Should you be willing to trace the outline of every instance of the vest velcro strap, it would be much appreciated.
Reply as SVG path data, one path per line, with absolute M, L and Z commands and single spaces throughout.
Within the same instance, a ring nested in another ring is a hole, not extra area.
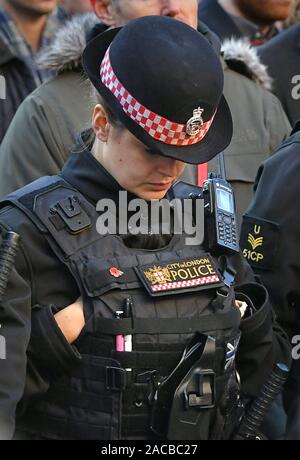
M 110 273 L 109 269 L 100 271 L 95 269 L 86 275 L 84 280 L 86 285 L 88 289 L 88 292 L 95 296 L 100 295 L 104 291 L 118 287 L 121 285 L 125 286 L 126 285 L 134 283 L 136 287 L 140 287 L 141 285 L 140 281 L 132 267 L 130 268 L 117 267 L 124 273 L 118 278 L 114 278 Z
M 123 391 L 126 387 L 126 372 L 124 368 L 119 367 L 119 363 L 114 360 L 96 356 L 90 356 L 88 361 L 83 360 L 79 366 L 75 367 L 72 371 L 72 375 L 77 378 L 82 379 L 94 380 L 98 382 L 104 387 L 109 390 L 116 391 Z
M 122 435 L 124 438 L 135 435 L 140 434 L 144 434 L 144 436 L 149 436 L 149 415 L 141 410 L 140 414 L 135 413 L 134 415 L 129 414 L 123 417 L 122 424 L 123 426 L 122 431 Z
M 106 369 L 106 387 L 108 390 L 115 391 L 122 391 L 126 388 L 127 380 L 127 374 L 125 369 L 115 367 L 107 366 Z
M 95 411 L 103 413 L 110 413 L 112 404 L 110 396 L 106 396 L 97 394 L 89 393 L 82 391 L 76 391 L 63 387 L 61 387 L 56 385 L 51 387 L 47 393 L 47 401 L 56 404 L 63 405 L 64 407 L 91 408 Z
M 137 351 L 127 352 L 122 352 L 112 351 L 112 357 L 116 359 L 122 363 L 122 367 L 132 369 L 143 369 L 143 368 L 155 370 L 166 369 L 170 369 L 176 365 L 181 356 L 182 352 L 165 352 L 157 351 L 141 352 Z
M 25 421 L 24 424 L 19 424 L 19 428 L 25 432 L 29 433 L 33 432 L 36 436 L 37 431 L 36 426 L 36 421 L 39 420 L 39 433 L 42 439 L 61 440 L 98 440 L 96 441 L 116 439 L 116 430 L 110 426 L 102 426 L 90 424 L 86 421 L 84 422 L 76 420 L 71 420 L 69 416 L 64 418 L 56 417 L 52 417 L 49 415 L 46 417 L 38 411 L 31 410 Z
M 186 334 L 193 333 L 197 331 L 206 332 L 217 329 L 222 330 L 233 327 L 233 324 L 239 325 L 240 321 L 240 314 L 238 309 L 233 309 L 229 313 L 203 316 L 200 318 L 176 318 L 134 318 L 134 320 L 129 318 L 118 320 L 114 319 L 100 318 L 96 318 L 96 328 L 97 334 L 112 335 L 152 334 Z

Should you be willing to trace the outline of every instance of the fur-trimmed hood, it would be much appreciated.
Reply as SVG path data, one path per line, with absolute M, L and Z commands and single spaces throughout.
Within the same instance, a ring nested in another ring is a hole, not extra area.
M 40 67 L 59 73 L 81 69 L 81 57 L 92 31 L 97 24 L 99 27 L 99 19 L 92 13 L 75 16 L 56 34 L 56 37 L 50 46 L 42 51 L 37 59 Z M 231 39 L 224 41 L 222 48 L 222 53 L 228 67 L 240 73 L 257 82 L 266 89 L 271 90 L 271 79 L 268 74 L 266 68 L 261 62 L 256 51 L 247 40 L 241 39 Z M 200 23 L 199 30 L 211 41 L 212 32 L 204 25 Z M 105 30 L 107 26 L 101 25 L 98 33 Z M 211 44 L 216 48 L 216 43 Z
M 80 69 L 81 67 L 81 56 L 87 44 L 87 38 L 96 24 L 99 24 L 99 19 L 92 13 L 86 13 L 88 14 L 74 16 L 60 29 L 52 43 L 41 52 L 37 58 L 38 64 L 42 67 L 58 73 Z M 104 26 L 102 30 L 106 30 Z
M 241 39 L 231 38 L 224 41 L 222 45 L 221 52 L 228 67 L 244 75 L 260 84 L 263 87 L 268 90 L 272 90 L 272 80 L 268 73 L 267 68 L 261 61 L 257 53 L 257 49 L 252 46 L 251 45 L 248 39 Z

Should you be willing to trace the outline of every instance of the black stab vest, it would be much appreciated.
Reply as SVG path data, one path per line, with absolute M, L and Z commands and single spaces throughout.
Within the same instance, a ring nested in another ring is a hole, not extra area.
M 183 418 L 190 413 L 198 422 L 197 439 L 227 439 L 234 429 L 236 413 L 239 398 L 235 372 L 234 358 L 240 335 L 239 331 L 240 315 L 234 304 L 234 289 L 225 287 L 218 262 L 200 246 L 185 246 L 184 235 L 174 235 L 167 247 L 153 251 L 127 247 L 123 238 L 117 235 L 100 236 L 96 229 L 97 214 L 95 209 L 79 192 L 58 176 L 43 178 L 10 195 L 2 205 L 12 204 L 24 212 L 45 237 L 58 259 L 69 268 L 82 294 L 86 324 L 75 344 L 82 356 L 81 363 L 68 375 L 62 375 L 52 381 L 48 392 L 31 406 L 19 427 L 39 439 L 91 439 L 102 440 L 125 439 L 157 439 L 158 435 L 150 429 L 154 402 L 159 387 L 172 373 L 180 361 L 186 345 L 198 332 L 212 339 L 213 351 L 205 360 L 204 374 L 199 371 L 198 391 L 188 393 L 177 391 L 178 399 L 174 407 L 183 413 Z M 118 351 L 116 345 L 118 336 L 132 338 L 132 351 Z M 117 313 L 129 307 L 126 317 Z M 183 430 L 184 440 L 189 437 Z M 209 374 L 209 380 L 201 382 Z M 172 425 L 174 418 L 167 423 Z

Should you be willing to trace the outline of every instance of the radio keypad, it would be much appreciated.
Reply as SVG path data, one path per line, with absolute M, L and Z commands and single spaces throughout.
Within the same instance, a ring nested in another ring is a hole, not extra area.
M 226 245 L 236 245 L 237 241 L 236 228 L 235 223 L 235 219 L 223 213 L 219 213 L 218 217 L 218 221 L 219 239 L 223 241 Z

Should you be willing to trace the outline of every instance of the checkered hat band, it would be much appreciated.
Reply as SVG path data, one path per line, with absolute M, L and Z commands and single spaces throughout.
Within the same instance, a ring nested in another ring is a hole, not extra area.
M 101 65 L 100 74 L 102 82 L 113 94 L 118 100 L 127 116 L 128 116 L 141 127 L 153 138 L 166 144 L 181 146 L 185 146 L 197 144 L 205 137 L 211 126 L 214 119 L 215 114 L 210 121 L 204 123 L 199 133 L 193 137 L 189 136 L 186 132 L 186 125 L 173 122 L 153 112 L 145 107 L 134 98 L 126 89 L 118 79 L 113 70 L 111 64 L 108 49 Z
M 210 276 L 184 281 L 179 282 L 167 283 L 159 285 L 156 285 L 151 287 L 154 292 L 157 292 L 170 290 L 186 288 L 204 285 L 212 284 L 220 281 L 219 277 L 215 275 L 214 276 Z

